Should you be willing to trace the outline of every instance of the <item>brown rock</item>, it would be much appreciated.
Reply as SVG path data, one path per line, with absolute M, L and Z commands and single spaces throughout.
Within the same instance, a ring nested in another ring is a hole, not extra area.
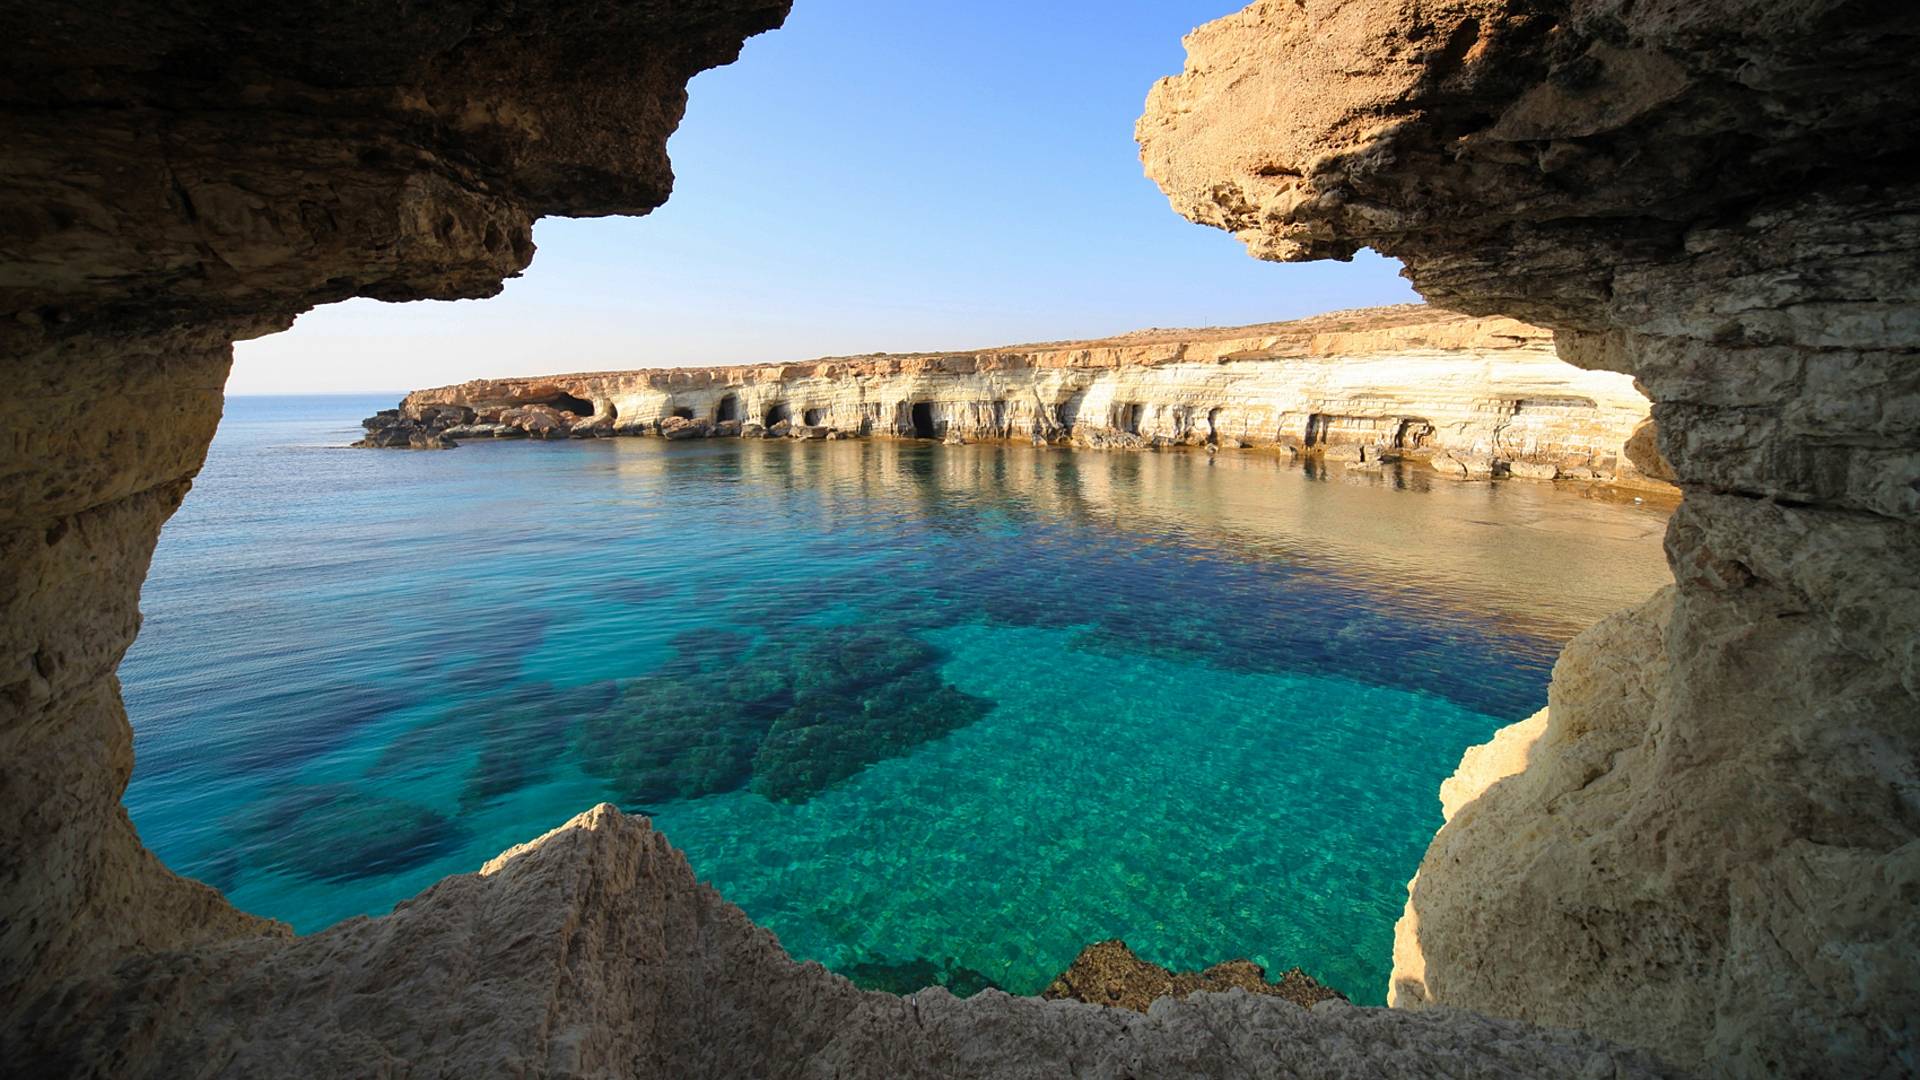
M 1184 998 L 1199 992 L 1222 992 L 1235 989 L 1280 998 L 1308 1008 L 1323 1001 L 1348 1001 L 1344 995 L 1315 981 L 1297 968 L 1287 971 L 1278 982 L 1267 982 L 1265 969 L 1246 960 L 1227 961 L 1198 972 L 1175 972 L 1139 959 L 1124 942 L 1114 939 L 1087 946 L 1066 970 L 1043 991 L 1041 997 L 1052 1000 L 1068 999 L 1145 1013 L 1153 1002 L 1162 998 Z

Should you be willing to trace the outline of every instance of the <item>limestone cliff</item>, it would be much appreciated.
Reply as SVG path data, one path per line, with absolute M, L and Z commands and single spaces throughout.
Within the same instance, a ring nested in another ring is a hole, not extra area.
M 1633 374 L 1652 399 L 1661 449 L 1686 497 L 1667 538 L 1677 589 L 1571 644 L 1556 671 L 1548 716 L 1470 761 L 1448 795 L 1452 813 L 1412 884 L 1391 993 L 1399 1005 L 1453 1005 L 1606 1033 L 1719 1075 L 1910 1076 L 1920 1053 L 1920 588 L 1920 192 L 1910 167 L 1920 143 L 1920 8 L 1827 0 L 1517 3 L 1494 0 L 1262 0 L 1189 36 L 1186 72 L 1155 86 L 1138 129 L 1145 167 L 1186 217 L 1235 232 L 1263 259 L 1344 258 L 1363 245 L 1400 258 L 1427 299 L 1466 312 L 1517 316 L 1552 328 L 1569 361 Z
M 139 625 L 138 591 L 160 527 L 187 492 L 217 422 L 232 340 L 282 329 L 306 307 L 354 295 L 396 299 L 489 295 L 531 258 L 530 223 L 541 214 L 645 213 L 669 193 L 665 140 L 683 113 L 686 80 L 784 17 L 785 0 L 698 0 L 637 4 L 561 0 L 335 5 L 189 0 L 162 6 L 27 1 L 0 8 L 6 64 L 0 66 L 0 338 L 16 391 L 0 401 L 8 454 L 0 471 L 0 1060 L 17 1075 L 470 1075 L 901 1076 L 1283 1072 L 1304 1076 L 1665 1074 L 1648 1056 L 1580 1035 L 1465 1015 L 1413 1016 L 1226 994 L 1160 1004 L 1145 1015 L 1066 1002 L 864 994 L 816 966 L 798 964 L 705 887 L 646 825 L 603 808 L 469 876 L 447 880 L 383 919 L 355 920 L 307 939 L 232 908 L 211 888 L 173 876 L 140 844 L 118 800 L 131 770 L 131 739 L 113 671 Z
M 409 394 L 395 413 L 370 419 L 370 445 L 439 445 L 433 437 L 737 434 L 787 423 L 796 435 L 1045 439 L 1104 446 L 1277 445 L 1306 450 L 1367 447 L 1423 458 L 1446 453 L 1535 466 L 1534 475 L 1616 479 L 1656 487 L 1623 450 L 1647 417 L 1647 401 L 1621 373 L 1580 370 L 1557 360 L 1548 332 L 1508 319 L 1479 319 L 1407 304 L 1241 328 L 1145 331 L 1101 340 L 1045 343 L 945 354 L 881 355 L 721 368 L 678 368 L 476 381 Z

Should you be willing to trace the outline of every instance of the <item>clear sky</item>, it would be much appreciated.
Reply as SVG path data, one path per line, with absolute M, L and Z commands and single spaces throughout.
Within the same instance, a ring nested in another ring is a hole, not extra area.
M 696 77 L 685 122 L 669 145 L 678 180 L 671 201 L 648 217 L 541 221 L 533 266 L 494 300 L 403 304 L 351 301 L 305 314 L 290 332 L 238 345 L 231 393 L 405 390 L 483 376 L 800 359 L 833 354 L 951 349 L 1111 334 L 1145 327 L 1232 325 L 1415 299 L 1393 263 L 1365 253 L 1351 264 L 1278 265 L 1253 261 L 1230 235 L 1183 221 L 1142 173 L 1131 131 L 1153 81 L 1181 70 L 1185 32 L 1241 6 L 1233 0 L 989 0 L 940 5 L 889 0 L 798 0 L 785 28 L 749 41 L 740 62 Z

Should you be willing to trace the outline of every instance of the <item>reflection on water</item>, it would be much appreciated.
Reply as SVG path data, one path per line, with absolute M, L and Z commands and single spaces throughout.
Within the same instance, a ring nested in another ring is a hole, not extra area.
M 879 986 L 920 979 L 1033 993 L 1086 943 L 1117 935 L 1160 964 L 1189 968 L 1244 954 L 1273 968 L 1299 965 L 1361 1000 L 1379 1000 L 1403 887 L 1438 820 L 1435 790 L 1465 747 L 1540 706 L 1557 645 L 1590 620 L 1640 598 L 1664 581 L 1658 510 L 1587 500 L 1543 484 L 1455 484 L 1412 469 L 1370 473 L 1295 468 L 1268 454 L 1110 453 L 884 442 L 474 444 L 438 455 L 335 451 L 371 403 L 344 399 L 235 399 L 196 491 L 165 533 L 144 598 L 149 621 L 122 669 L 140 760 L 127 802 L 145 839 L 174 867 L 223 887 L 241 905 L 312 930 L 352 913 L 375 912 L 605 799 L 652 816 L 698 870 L 790 948 Z

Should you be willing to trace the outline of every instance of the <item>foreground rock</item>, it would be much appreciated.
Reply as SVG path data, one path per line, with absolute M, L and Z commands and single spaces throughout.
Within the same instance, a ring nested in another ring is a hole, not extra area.
M 119 800 L 132 768 L 132 741 L 114 670 L 139 626 L 138 593 L 160 528 L 188 492 L 219 418 L 233 341 L 281 330 L 311 306 L 359 295 L 394 300 L 492 296 L 533 257 L 532 221 L 546 214 L 644 213 L 663 202 L 672 182 L 664 144 L 684 112 L 686 82 L 698 71 L 735 59 L 745 38 L 781 22 L 787 0 L 689 0 L 672 4 L 352 4 L 175 2 L 163 5 L 25 1 L 0 7 L 6 90 L 0 101 L 5 182 L 0 182 L 0 349 L 18 394 L 0 400 L 6 455 L 0 474 L 0 1023 L 13 1047 L 32 1026 L 90 1006 L 45 993 L 67 977 L 119 967 L 132 1011 L 151 1006 L 140 975 L 169 979 L 169 964 L 212 965 L 212 955 L 178 952 L 215 942 L 276 946 L 286 927 L 236 911 L 214 890 L 171 874 L 140 843 Z M 157 1070 L 135 1037 L 110 1072 Z M 213 1042 L 227 1002 L 206 1000 L 197 1019 Z M 52 1074 L 0 1049 L 9 1075 Z M 178 1070 L 219 1070 L 217 1056 L 174 1058 Z M 469 970 L 474 1017 L 488 998 L 486 977 Z M 343 1002 L 342 1024 L 378 1022 Z M 347 1074 L 400 1069 L 367 1060 Z
M 1278 982 L 1268 982 L 1264 968 L 1244 959 L 1225 962 L 1198 972 L 1176 972 L 1140 959 L 1119 939 L 1090 944 L 1057 979 L 1043 991 L 1041 997 L 1052 1000 L 1071 1000 L 1147 1013 L 1160 998 L 1185 999 L 1196 993 L 1236 990 L 1275 997 L 1309 1008 L 1326 1001 L 1347 1002 L 1346 996 L 1315 981 L 1297 968 L 1287 971 Z
M 963 1001 L 938 988 L 906 997 L 863 990 L 818 966 L 789 960 L 772 936 L 695 879 L 684 858 L 644 821 L 602 806 L 466 875 L 447 879 L 382 919 L 356 919 L 298 941 L 257 940 L 186 952 L 162 953 L 51 988 L 26 1024 L 0 1033 L 9 1068 L 24 1076 L 101 1075 L 136 1078 L 204 1075 L 211 1065 L 234 1076 L 359 1076 L 396 1069 L 459 1076 L 877 1077 L 1268 1075 L 1306 1078 L 1590 1075 L 1599 1062 L 1610 1079 L 1673 1076 L 1646 1055 L 1620 1051 L 1586 1036 L 1477 1017 L 1323 1005 L 1310 1012 L 1277 997 L 1240 991 L 1158 1001 L 1146 1013 L 982 991 Z
M 938 438 L 950 444 L 1002 439 L 1106 448 L 1281 446 L 1354 463 L 1381 455 L 1442 455 L 1524 466 L 1535 476 L 1572 475 L 1664 490 L 1624 448 L 1647 424 L 1647 401 L 1622 374 L 1577 369 L 1557 359 L 1547 332 L 1509 319 L 1474 319 L 1413 304 L 1336 313 L 1292 322 L 1198 330 L 1152 330 L 1097 340 L 1024 345 L 949 354 L 881 355 L 738 367 L 681 368 L 477 381 L 410 393 L 399 407 L 368 419 L 369 445 L 410 445 L 409 435 L 575 437 L 612 434 L 692 438 L 760 428 L 800 440 L 858 436 Z M 520 419 L 539 409 L 537 428 Z
M 1346 258 L 1363 245 L 1404 260 L 1413 284 L 1434 303 L 1553 327 L 1561 355 L 1582 366 L 1631 373 L 1652 398 L 1659 432 L 1636 432 L 1625 453 L 1687 491 L 1667 537 L 1677 588 L 1570 644 L 1555 672 L 1549 711 L 1468 762 L 1446 795 L 1451 817 L 1423 861 L 1400 927 L 1391 999 L 1404 1007 L 1456 1006 L 1604 1033 L 1717 1075 L 1910 1076 L 1920 1061 L 1920 538 L 1920 193 L 1910 162 L 1920 143 L 1920 7 L 1821 0 L 1700 0 L 1684 4 L 1499 4 L 1462 0 L 1262 0 L 1189 36 L 1186 72 L 1155 87 L 1138 128 L 1144 164 L 1183 215 L 1236 233 L 1262 259 Z

